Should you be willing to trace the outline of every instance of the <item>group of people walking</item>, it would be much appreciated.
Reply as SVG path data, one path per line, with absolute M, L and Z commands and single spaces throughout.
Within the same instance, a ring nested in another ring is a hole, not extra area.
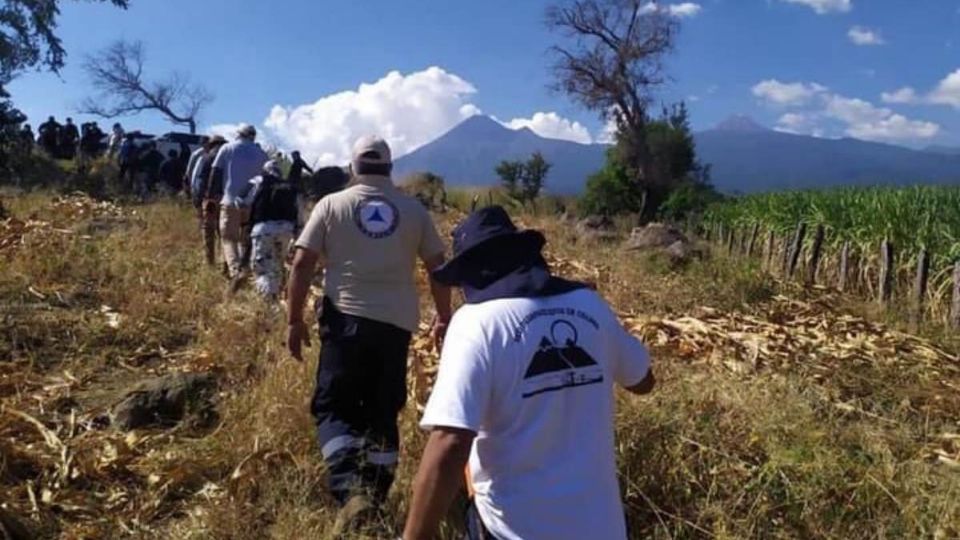
M 408 349 L 420 318 L 415 272 L 419 260 L 427 269 L 436 316 L 433 322 L 434 341 L 442 351 L 438 377 L 419 425 L 430 432 L 416 478 L 402 538 L 409 540 L 431 539 L 464 485 L 471 496 L 464 514 L 468 539 L 625 539 L 626 529 L 616 472 L 614 442 L 614 383 L 636 394 L 650 393 L 655 383 L 645 346 L 624 330 L 613 311 L 591 286 L 553 276 L 542 254 L 547 239 L 538 231 L 516 229 L 503 207 L 488 207 L 470 214 L 453 232 L 453 259 L 445 260 L 446 248 L 426 207 L 393 184 L 390 146 L 378 137 L 363 137 L 352 147 L 352 185 L 317 201 L 301 231 L 297 231 L 296 183 L 282 178 L 276 165 L 255 149 L 255 129 L 244 125 L 235 141 L 212 140 L 192 161 L 191 190 L 198 193 L 208 260 L 212 261 L 210 235 L 217 221 L 230 276 L 243 272 L 246 230 L 251 231 L 257 290 L 274 299 L 278 293 L 283 259 L 292 238 L 295 251 L 286 291 L 287 348 L 300 362 L 311 331 L 304 317 L 310 286 L 316 274 L 323 275 L 323 296 L 315 307 L 321 347 L 311 408 L 320 453 L 327 466 L 329 491 L 340 506 L 333 533 L 335 539 L 381 520 L 402 449 L 398 417 L 405 404 Z M 453 314 L 450 292 L 459 287 L 465 303 Z
M 65 124 L 61 124 L 51 115 L 47 121 L 39 126 L 35 137 L 30 124 L 24 124 L 20 130 L 20 139 L 26 149 L 31 149 L 36 145 L 53 158 L 67 160 L 77 159 L 85 161 L 98 157 L 107 149 L 103 139 L 107 136 L 100 128 L 97 122 L 90 122 L 84 123 L 79 127 L 68 117 Z
M 269 301 L 278 300 L 283 283 L 284 266 L 291 241 L 301 222 L 302 197 L 299 178 L 292 175 L 285 178 L 277 159 L 273 159 L 256 143 L 257 131 L 252 125 L 244 125 L 239 128 L 235 141 L 228 142 L 223 136 L 214 136 L 189 156 L 182 178 L 183 184 L 197 210 L 207 263 L 214 266 L 218 237 L 223 258 L 224 272 L 231 281 L 230 289 L 234 292 L 240 288 L 252 272 L 255 290 Z M 302 163 L 298 168 L 298 176 L 305 169 Z

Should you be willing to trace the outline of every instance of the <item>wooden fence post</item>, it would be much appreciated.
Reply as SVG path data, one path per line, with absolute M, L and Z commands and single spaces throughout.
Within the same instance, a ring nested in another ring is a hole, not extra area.
M 951 328 L 958 330 L 960 330 L 960 261 L 957 261 L 954 266 L 953 279 L 953 286 L 952 303 L 950 319 Z
M 850 273 L 849 267 L 850 259 L 850 246 L 849 241 L 845 241 L 842 246 L 841 252 L 840 269 L 838 288 L 841 292 L 845 292 L 847 288 L 847 284 Z
M 772 229 L 768 233 L 766 246 L 765 261 L 766 265 L 768 269 L 772 269 L 773 264 L 772 262 L 774 257 L 775 243 L 775 234 Z
M 736 233 L 736 228 L 731 227 L 727 241 L 727 250 L 728 254 L 733 254 L 734 250 L 735 241 Z
M 881 266 L 879 288 L 879 303 L 886 306 L 890 301 L 892 297 L 894 276 L 894 247 L 889 239 L 885 239 L 881 246 Z
M 824 227 L 821 223 L 816 229 L 809 265 L 808 275 L 806 277 L 806 285 L 812 285 L 816 283 L 817 274 L 822 253 L 822 248 L 825 236 L 825 231 Z
M 928 285 L 930 265 L 930 259 L 928 250 L 924 247 L 919 254 L 914 287 L 914 296 L 913 301 L 915 312 L 915 316 L 918 321 L 923 319 L 924 307 Z
M 747 249 L 747 256 L 749 257 L 753 256 L 755 249 L 760 227 L 759 222 L 754 224 L 750 237 Z
M 788 277 L 793 277 L 799 260 L 806 232 L 806 223 L 799 223 L 790 251 L 787 273 Z

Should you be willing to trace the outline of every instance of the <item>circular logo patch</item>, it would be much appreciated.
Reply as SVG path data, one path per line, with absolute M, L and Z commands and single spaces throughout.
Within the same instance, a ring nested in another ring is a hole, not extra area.
M 367 236 L 374 239 L 381 239 L 391 236 L 397 229 L 400 217 L 397 207 L 390 201 L 382 197 L 371 197 L 360 202 L 356 209 L 354 218 L 360 231 Z

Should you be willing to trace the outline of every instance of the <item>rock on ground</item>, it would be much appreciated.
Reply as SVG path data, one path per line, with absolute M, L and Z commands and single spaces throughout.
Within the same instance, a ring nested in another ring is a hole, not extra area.
M 617 239 L 614 222 L 608 216 L 590 216 L 578 221 L 575 228 L 577 235 L 577 240 L 600 241 L 613 241 Z
M 666 249 L 679 242 L 686 244 L 690 243 L 685 235 L 676 228 L 660 223 L 651 223 L 643 227 L 634 228 L 626 245 L 627 249 L 634 250 L 657 249 Z
M 197 412 L 202 416 L 209 416 L 213 409 L 212 400 L 217 384 L 216 376 L 208 373 L 185 373 L 169 375 L 144 381 L 128 392 L 120 403 L 113 408 L 113 424 L 118 428 L 125 431 L 153 425 L 172 425 L 178 423 L 189 413 Z

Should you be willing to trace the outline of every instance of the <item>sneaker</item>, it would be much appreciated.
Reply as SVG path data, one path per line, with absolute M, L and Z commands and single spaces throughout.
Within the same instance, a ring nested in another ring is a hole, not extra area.
M 368 497 L 364 495 L 353 495 L 339 511 L 333 529 L 333 538 L 340 538 L 346 534 L 359 531 L 375 517 L 376 513 L 376 509 Z

